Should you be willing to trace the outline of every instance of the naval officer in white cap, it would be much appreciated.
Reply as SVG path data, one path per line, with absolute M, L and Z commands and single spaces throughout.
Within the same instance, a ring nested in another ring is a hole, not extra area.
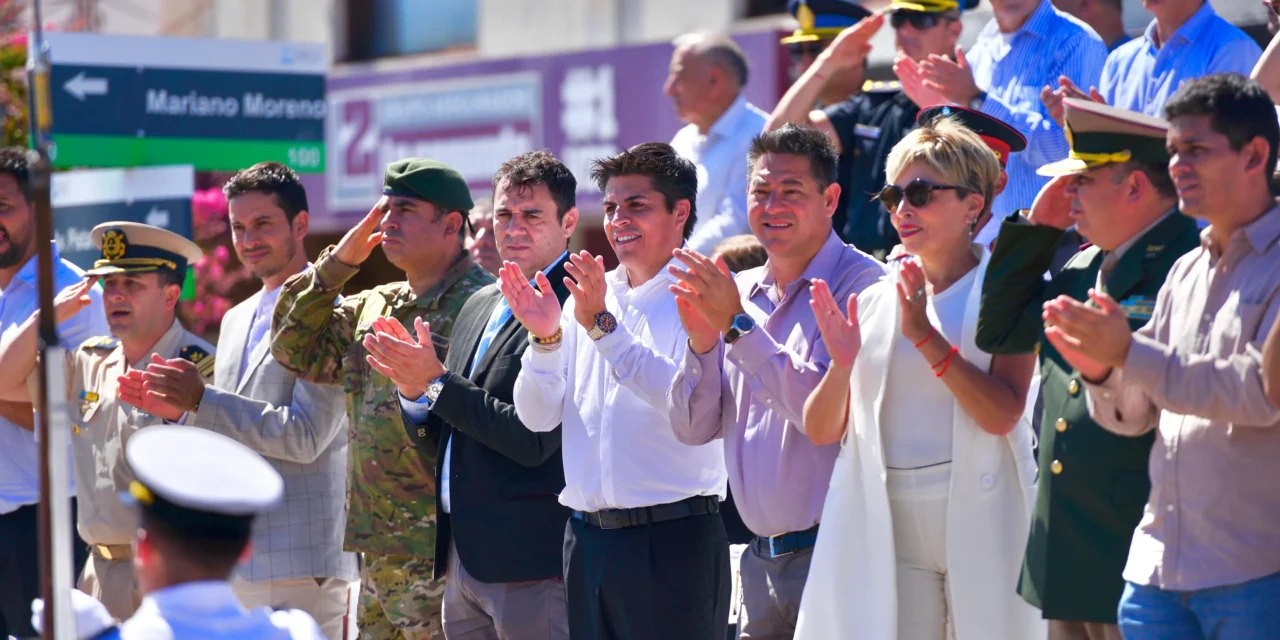
M 266 460 L 243 445 L 213 432 L 181 426 L 155 426 L 136 433 L 127 443 L 126 458 L 135 478 L 124 501 L 136 504 L 139 519 L 133 558 L 142 602 L 136 613 L 117 628 L 104 631 L 98 625 L 79 627 L 77 637 L 110 640 L 296 639 L 323 640 L 324 636 L 318 624 L 307 613 L 296 610 L 244 609 L 228 582 L 237 563 L 248 557 L 252 519 L 275 506 L 283 498 L 283 478 Z M 103 606 L 94 599 L 72 599 L 79 620 L 102 619 L 88 614 L 87 609 Z

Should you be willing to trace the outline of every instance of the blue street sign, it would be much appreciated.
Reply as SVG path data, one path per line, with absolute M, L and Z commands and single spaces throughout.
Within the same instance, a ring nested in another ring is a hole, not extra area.
M 279 160 L 303 172 L 322 172 L 324 159 L 326 49 L 320 45 L 202 39 L 148 38 L 55 32 L 48 37 L 53 68 L 50 75 L 53 112 L 54 163 L 58 166 L 123 166 L 191 164 L 198 170 L 235 170 L 263 160 Z

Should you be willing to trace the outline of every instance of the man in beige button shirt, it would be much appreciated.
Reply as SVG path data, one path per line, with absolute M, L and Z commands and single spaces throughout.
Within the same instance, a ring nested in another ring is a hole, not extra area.
M 209 383 L 214 365 L 213 346 L 183 328 L 174 315 L 188 265 L 203 256 L 199 247 L 189 240 L 164 229 L 132 222 L 106 222 L 92 229 L 91 239 L 102 252 L 82 284 L 66 288 L 55 300 L 55 314 L 60 322 L 72 317 L 88 304 L 87 291 L 98 278 L 102 278 L 104 307 L 112 336 L 94 338 L 70 348 L 67 357 L 67 396 L 78 503 L 78 531 L 92 551 L 80 577 L 77 588 L 102 601 L 111 616 L 123 620 L 131 617 L 141 601 L 134 570 L 132 541 L 138 526 L 137 513 L 119 499 L 135 478 L 123 455 L 129 438 L 140 429 L 164 422 L 146 409 L 151 402 L 142 386 L 140 374 L 153 357 L 187 359 Z M 36 364 L 36 313 L 0 343 L 0 388 L 12 388 L 26 379 L 30 395 L 35 396 L 35 376 L 30 376 Z
M 1060 298 L 1045 303 L 1046 336 L 1085 379 L 1092 417 L 1104 428 L 1132 437 L 1157 429 L 1150 460 L 1151 494 L 1134 536 L 1124 574 L 1127 584 L 1119 609 L 1119 624 L 1126 640 L 1177 638 L 1271 638 L 1280 628 L 1280 415 L 1264 394 L 1261 348 L 1280 307 L 1280 208 L 1269 191 L 1280 135 L 1273 103 L 1257 83 L 1235 74 L 1216 74 L 1187 82 L 1166 104 L 1170 166 L 1182 212 L 1211 224 L 1201 235 L 1201 246 L 1177 261 L 1159 295 L 1150 322 L 1131 335 L 1121 303 L 1093 291 L 1091 306 Z

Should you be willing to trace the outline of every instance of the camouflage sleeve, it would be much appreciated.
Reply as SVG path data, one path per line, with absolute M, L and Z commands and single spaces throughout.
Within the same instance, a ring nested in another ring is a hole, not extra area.
M 342 356 L 353 340 L 360 306 L 364 297 L 359 295 L 344 299 L 341 304 L 335 304 L 343 286 L 359 269 L 341 263 L 330 256 L 331 246 L 322 252 L 314 267 L 293 276 L 284 283 L 273 313 L 271 348 L 272 355 L 284 368 L 300 379 L 317 384 L 342 384 Z

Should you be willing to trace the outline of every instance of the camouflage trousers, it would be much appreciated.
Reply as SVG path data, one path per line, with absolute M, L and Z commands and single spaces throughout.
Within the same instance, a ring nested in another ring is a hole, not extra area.
M 358 625 L 360 640 L 443 640 L 442 615 L 444 580 L 433 581 L 434 559 L 364 554 L 361 572 L 361 590 Z

